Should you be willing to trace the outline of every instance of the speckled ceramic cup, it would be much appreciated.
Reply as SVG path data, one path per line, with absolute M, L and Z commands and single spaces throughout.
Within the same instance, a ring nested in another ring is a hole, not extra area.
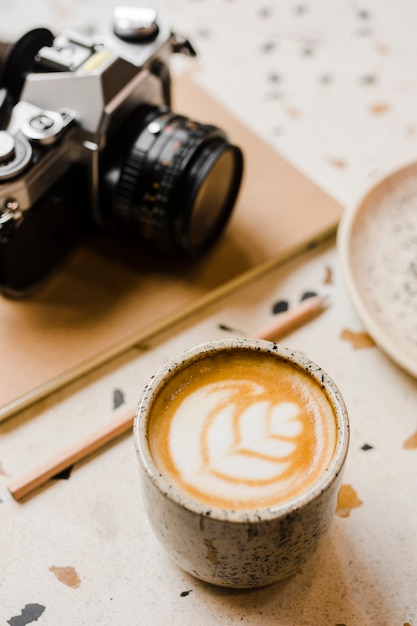
M 197 578 L 221 586 L 241 588 L 258 587 L 278 581 L 296 572 L 315 551 L 328 529 L 334 514 L 349 442 L 349 427 L 347 411 L 339 390 L 327 374 L 304 355 L 274 343 L 253 339 L 216 340 L 196 347 L 171 360 L 153 377 L 143 393 L 134 424 L 134 439 L 140 463 L 144 504 L 154 533 L 178 565 Z M 171 402 L 177 402 L 180 407 L 177 422 L 164 434 L 165 425 L 172 423 L 164 415 Z M 275 391 L 288 376 L 296 395 L 280 399 L 275 397 Z M 314 408 L 315 402 L 323 408 L 326 422 L 317 422 L 321 408 Z M 259 424 L 267 425 L 268 437 L 258 435 Z M 231 377 L 219 392 L 217 379 L 227 378 Z M 200 470 L 200 457 L 205 459 L 208 469 Z M 247 406 L 247 397 L 253 398 L 254 409 Z M 302 443 L 311 427 L 315 434 Z M 299 396 L 307 408 L 298 409 Z M 220 401 L 222 409 L 216 413 L 215 407 Z

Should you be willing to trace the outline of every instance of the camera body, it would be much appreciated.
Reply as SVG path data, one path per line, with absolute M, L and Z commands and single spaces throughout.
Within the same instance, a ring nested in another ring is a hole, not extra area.
M 211 125 L 202 125 L 171 112 L 170 58 L 173 53 L 195 54 L 190 42 L 171 32 L 167 23 L 151 7 L 118 7 L 114 14 L 112 27 L 107 34 L 91 37 L 68 31 L 55 37 L 46 29 L 37 29 L 26 34 L 15 44 L 8 47 L 2 62 L 0 104 L 0 287 L 8 295 L 24 294 L 42 281 L 86 232 L 94 228 L 121 231 L 163 254 L 199 253 L 216 240 L 225 226 L 235 201 L 241 181 L 243 160 L 239 148 L 230 145 L 224 132 Z M 197 237 L 190 236 L 192 224 L 199 221 Z M 204 189 L 209 181 L 212 189 L 208 197 Z

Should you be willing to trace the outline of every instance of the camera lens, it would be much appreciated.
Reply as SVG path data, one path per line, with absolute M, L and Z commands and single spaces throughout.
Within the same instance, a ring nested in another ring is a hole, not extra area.
M 230 216 L 239 191 L 243 169 L 243 158 L 240 149 L 230 144 L 224 132 L 214 126 L 201 124 L 174 113 L 165 107 L 146 107 L 137 111 L 106 149 L 101 192 L 104 223 L 133 234 L 158 252 L 170 254 L 181 253 L 198 254 L 212 244 L 222 232 Z

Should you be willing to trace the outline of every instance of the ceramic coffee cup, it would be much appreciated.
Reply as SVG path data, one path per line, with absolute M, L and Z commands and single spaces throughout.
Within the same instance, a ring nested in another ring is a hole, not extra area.
M 143 393 L 134 424 L 134 439 L 141 470 L 143 501 L 154 533 L 178 565 L 197 578 L 221 586 L 244 588 L 262 586 L 282 579 L 296 572 L 312 555 L 327 532 L 334 514 L 349 442 L 349 427 L 347 411 L 340 392 L 330 377 L 304 355 L 274 343 L 253 339 L 215 340 L 193 348 L 170 361 L 153 377 Z

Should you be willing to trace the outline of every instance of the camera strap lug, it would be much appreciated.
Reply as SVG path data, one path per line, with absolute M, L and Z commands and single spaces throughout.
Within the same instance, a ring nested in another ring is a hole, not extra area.
M 174 34 L 172 37 L 172 51 L 175 53 L 181 53 L 193 57 L 197 56 L 197 52 L 189 40 L 181 36 Z
M 23 214 L 19 207 L 19 203 L 15 200 L 11 199 L 6 201 L 4 207 L 0 212 L 0 243 L 6 242 L 20 224 L 23 219 Z

